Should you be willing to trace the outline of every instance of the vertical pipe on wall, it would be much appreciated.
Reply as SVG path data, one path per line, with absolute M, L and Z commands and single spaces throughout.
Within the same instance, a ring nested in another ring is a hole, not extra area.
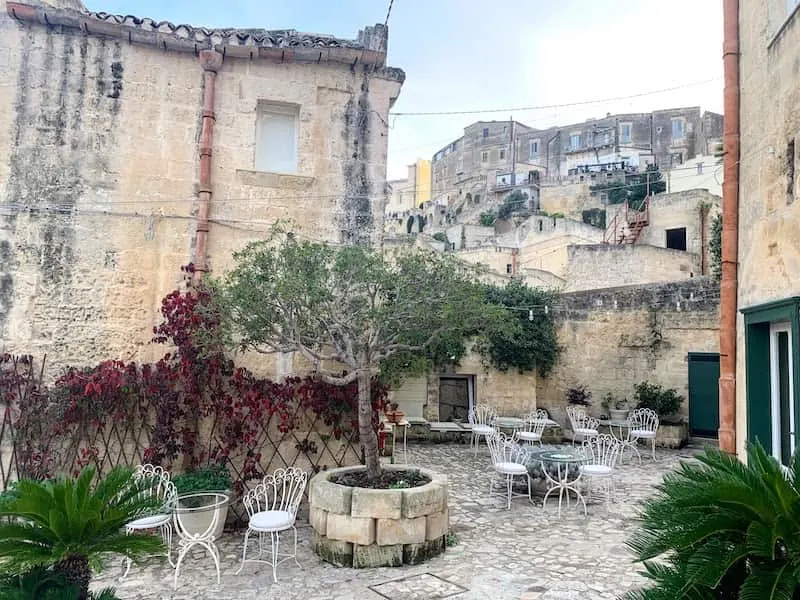
M 217 72 L 222 67 L 223 55 L 215 50 L 202 50 L 199 56 L 204 78 L 202 123 L 199 153 L 199 204 L 196 231 L 196 238 L 193 283 L 199 283 L 208 268 L 207 261 L 207 246 L 209 226 L 210 207 L 212 198 L 211 169 L 213 142 L 213 130 L 215 119 L 214 107 L 215 103 L 215 89 Z
M 723 58 L 724 68 L 724 131 L 723 135 L 724 153 L 724 175 L 722 208 L 723 218 L 722 245 L 722 269 L 720 309 L 720 366 L 719 395 L 720 411 L 719 446 L 724 452 L 736 453 L 736 379 L 737 333 L 738 223 L 740 136 L 739 108 L 740 98 L 739 75 L 739 0 L 723 0 L 724 26 Z

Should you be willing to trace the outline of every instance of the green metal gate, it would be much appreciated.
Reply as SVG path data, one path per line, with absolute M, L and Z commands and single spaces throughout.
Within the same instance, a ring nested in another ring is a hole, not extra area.
M 718 383 L 720 370 L 718 353 L 688 353 L 689 423 L 691 435 L 717 438 L 719 423 L 719 390 Z

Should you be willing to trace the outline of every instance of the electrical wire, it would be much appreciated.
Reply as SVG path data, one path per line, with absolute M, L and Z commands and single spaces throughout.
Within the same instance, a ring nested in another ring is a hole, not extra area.
M 605 103 L 637 98 L 669 92 L 722 80 L 721 76 L 709 79 L 651 91 L 628 95 L 599 99 L 556 104 L 532 106 L 452 111 L 397 112 L 390 111 L 390 116 L 398 117 L 417 116 L 431 116 L 464 115 L 517 112 L 574 107 Z

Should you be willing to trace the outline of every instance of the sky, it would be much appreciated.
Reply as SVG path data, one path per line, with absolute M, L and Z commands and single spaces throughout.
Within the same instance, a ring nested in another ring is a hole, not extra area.
M 407 78 L 392 113 L 499 110 L 495 113 L 426 116 L 394 115 L 390 117 L 388 179 L 405 178 L 406 166 L 419 158 L 430 158 L 436 151 L 462 135 L 464 127 L 477 120 L 516 120 L 535 128 L 574 123 L 611 113 L 640 112 L 682 106 L 700 106 L 704 109 L 722 113 L 722 4 L 721 0 L 491 0 L 394 0 L 389 23 L 389 66 L 403 68 Z M 324 33 L 354 39 L 359 29 L 386 20 L 387 0 L 83 0 L 88 9 L 212 27 L 258 27 Z M 587 105 L 528 110 L 521 108 L 595 101 Z M 607 99 L 646 94 L 635 98 L 607 102 Z

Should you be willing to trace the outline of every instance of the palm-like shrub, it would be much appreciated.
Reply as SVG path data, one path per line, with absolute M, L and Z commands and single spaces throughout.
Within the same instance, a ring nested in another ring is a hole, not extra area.
M 144 515 L 151 514 L 159 509 L 159 500 L 144 492 L 151 483 L 146 479 L 134 480 L 131 469 L 117 468 L 95 482 L 95 468 L 87 467 L 75 478 L 61 478 L 46 482 L 27 480 L 19 481 L 13 494 L 0 501 L 0 516 L 9 517 L 0 524 L 0 570 L 6 574 L 21 575 L 41 567 L 51 567 L 54 574 L 76 586 L 81 600 L 87 598 L 92 571 L 102 569 L 102 557 L 111 553 L 127 556 L 135 560 L 163 551 L 161 539 L 150 535 L 125 535 L 125 523 Z
M 796 453 L 790 466 L 786 471 L 759 445 L 749 446 L 747 464 L 716 449 L 709 449 L 697 457 L 699 464 L 684 462 L 678 471 L 667 475 L 655 495 L 644 504 L 640 526 L 628 544 L 645 567 L 644 575 L 654 583 L 652 587 L 627 594 L 626 600 L 795 600 L 800 599 L 800 494 L 795 482 L 800 483 L 800 452 Z

